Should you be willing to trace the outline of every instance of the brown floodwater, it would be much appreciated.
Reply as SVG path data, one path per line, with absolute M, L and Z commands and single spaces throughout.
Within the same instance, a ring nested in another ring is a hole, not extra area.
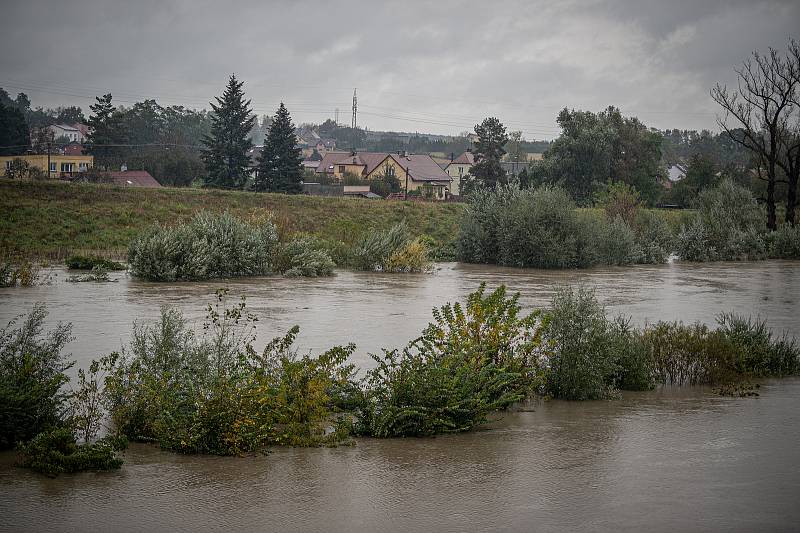
M 119 472 L 81 474 L 50 479 L 14 466 L 14 453 L 0 453 L 0 530 L 17 531 L 254 531 L 551 531 L 555 530 L 750 531 L 786 531 L 800 528 L 800 378 L 764 381 L 759 398 L 720 398 L 704 388 L 663 388 L 649 393 L 626 393 L 621 400 L 590 402 L 538 402 L 494 420 L 484 431 L 426 439 L 358 440 L 355 446 L 330 449 L 277 449 L 268 455 L 237 458 L 182 456 L 135 444 L 125 454 L 125 464 Z M 53 284 L 30 288 L 0 289 L 0 320 L 3 324 L 38 301 L 47 303 L 51 321 L 72 321 L 76 340 L 68 346 L 79 366 L 128 342 L 132 320 L 153 321 L 161 304 L 179 306 L 198 329 L 216 288 L 226 285 L 234 296 L 246 293 L 249 307 L 259 316 L 260 343 L 298 323 L 301 327 L 300 348 L 315 350 L 353 341 L 360 347 L 352 360 L 363 368 L 369 366 L 368 352 L 401 345 L 418 334 L 430 318 L 430 308 L 462 298 L 485 280 L 490 288 L 502 283 L 520 293 L 525 308 L 545 307 L 555 287 L 566 284 L 592 286 L 611 314 L 631 315 L 637 324 L 658 320 L 713 321 L 716 314 L 728 310 L 765 317 L 773 328 L 800 337 L 800 262 L 773 262 L 697 265 L 675 264 L 580 271 L 545 271 L 445 264 L 433 275 L 389 275 L 341 272 L 331 279 L 303 280 L 274 278 L 168 285 L 145 283 L 116 273 L 117 283 L 65 283 L 66 272 L 56 270 Z

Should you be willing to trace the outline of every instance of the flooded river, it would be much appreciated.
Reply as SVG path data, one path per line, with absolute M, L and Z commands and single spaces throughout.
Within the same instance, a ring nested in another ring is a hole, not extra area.
M 14 454 L 0 453 L 0 530 L 17 531 L 421 531 L 620 531 L 778 531 L 797 530 L 800 518 L 800 378 L 764 382 L 760 398 L 720 398 L 704 388 L 664 388 L 648 393 L 627 393 L 617 401 L 536 403 L 492 422 L 485 431 L 427 439 L 359 440 L 355 446 L 330 449 L 278 449 L 266 456 L 238 458 L 180 456 L 143 445 L 132 445 L 119 472 L 62 476 L 54 481 L 13 466 Z M 68 348 L 80 365 L 127 342 L 133 319 L 153 320 L 162 304 L 179 306 L 197 327 L 216 288 L 225 284 L 233 295 L 246 294 L 249 307 L 260 317 L 260 343 L 298 323 L 301 327 L 300 348 L 317 350 L 352 341 L 359 345 L 353 361 L 363 368 L 369 366 L 368 352 L 401 345 L 418 334 L 430 318 L 430 308 L 462 298 L 485 280 L 490 288 L 502 283 L 521 294 L 525 308 L 545 307 L 555 286 L 567 284 L 592 286 L 611 314 L 631 315 L 638 324 L 659 319 L 712 322 L 717 313 L 728 310 L 765 317 L 773 328 L 800 336 L 800 261 L 699 265 L 676 264 L 582 271 L 537 271 L 445 263 L 433 276 L 407 276 L 341 272 L 333 279 L 299 280 L 268 278 L 242 281 L 164 285 L 140 282 L 118 273 L 114 284 L 65 283 L 66 272 L 58 271 L 52 285 L 0 290 L 0 322 L 4 323 L 40 300 L 48 305 L 51 321 L 72 321 L 76 339 Z

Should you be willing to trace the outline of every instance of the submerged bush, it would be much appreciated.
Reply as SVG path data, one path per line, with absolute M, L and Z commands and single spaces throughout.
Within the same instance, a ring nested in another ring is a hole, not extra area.
M 127 440 L 113 437 L 108 437 L 91 444 L 78 445 L 71 430 L 65 427 L 61 427 L 40 433 L 29 442 L 19 447 L 23 457 L 22 466 L 44 474 L 50 477 L 55 477 L 62 473 L 70 473 L 91 470 L 90 471 L 119 469 L 123 462 L 116 452 L 121 451 L 127 447 Z
M 683 228 L 678 238 L 677 251 L 681 259 L 692 261 L 745 260 L 764 259 L 767 255 L 767 244 L 764 232 L 764 213 L 749 190 L 725 178 L 718 186 L 703 190 L 696 199 L 697 214 L 693 221 Z
M 332 417 L 337 406 L 352 400 L 352 366 L 343 365 L 355 346 L 336 347 L 316 357 L 299 355 L 291 348 L 298 330 L 296 326 L 282 338 L 276 338 L 259 354 L 252 348 L 254 316 L 248 313 L 243 302 L 232 308 L 224 309 L 224 292 L 219 292 L 217 305 L 209 306 L 205 337 L 198 338 L 187 326 L 180 311 L 164 307 L 159 323 L 153 326 L 135 326 L 130 347 L 123 352 L 116 367 L 106 379 L 106 395 L 117 431 L 131 440 L 157 442 L 162 448 L 187 453 L 230 455 L 259 451 L 270 445 L 314 446 L 341 442 L 348 437 L 346 420 L 338 425 Z
M 8 449 L 62 423 L 67 405 L 68 395 L 62 388 L 69 381 L 65 373 L 73 364 L 61 351 L 71 339 L 71 325 L 58 324 L 50 333 L 44 334 L 44 323 L 47 313 L 43 305 L 37 304 L 15 329 L 16 320 L 10 322 L 0 332 L 0 449 Z
M 283 272 L 286 277 L 311 277 L 332 276 L 336 264 L 324 248 L 323 244 L 313 237 L 309 236 L 299 236 L 280 246 L 277 262 L 277 269 Z
M 548 323 L 545 334 L 549 350 L 546 390 L 552 397 L 573 400 L 601 399 L 613 396 L 615 386 L 613 378 L 617 369 L 615 363 L 613 349 L 613 339 L 604 310 L 595 297 L 593 292 L 583 289 L 561 289 L 553 295 L 552 308 L 548 314 Z
M 351 262 L 354 267 L 360 270 L 392 272 L 424 272 L 430 268 L 429 254 L 427 245 L 421 239 L 411 240 L 406 222 L 401 222 L 386 230 L 372 230 L 366 233 L 354 246 L 351 253 Z
M 459 256 L 462 261 L 477 263 L 494 263 L 508 266 L 546 268 L 584 268 L 599 264 L 610 265 L 625 265 L 640 262 L 664 262 L 668 256 L 671 237 L 664 221 L 654 222 L 655 213 L 641 218 L 635 216 L 637 211 L 620 208 L 620 214 L 612 218 L 579 211 L 566 191 L 558 187 L 544 186 L 537 188 L 520 190 L 512 185 L 492 190 L 477 191 L 471 198 L 459 236 Z M 631 225 L 623 216 L 632 217 L 638 224 Z
M 126 270 L 126 266 L 118 262 L 95 256 L 90 256 L 74 255 L 67 258 L 65 261 L 66 266 L 70 269 L 76 269 L 91 270 L 95 268 L 101 268 L 108 271 Z
M 128 260 L 131 271 L 134 275 L 153 281 L 197 280 L 262 275 L 272 271 L 277 237 L 275 226 L 267 220 L 242 221 L 229 213 L 215 214 L 200 212 L 187 223 L 171 227 L 153 226 L 135 238 L 129 248 Z
M 757 319 L 747 318 L 731 313 L 722 313 L 717 319 L 719 330 L 733 345 L 736 350 L 736 357 L 733 362 L 734 370 L 740 374 L 755 377 L 778 376 L 785 376 L 800 373 L 800 349 L 793 340 L 785 334 L 776 340 L 764 321 Z
M 382 356 L 372 355 L 378 366 L 367 374 L 363 401 L 360 406 L 358 424 L 360 433 L 377 437 L 422 436 L 448 432 L 467 431 L 484 422 L 489 413 L 502 409 L 525 398 L 539 386 L 539 371 L 540 321 L 538 312 L 522 317 L 517 295 L 508 297 L 503 286 L 486 297 L 482 287 L 469 296 L 466 306 L 448 304 L 434 311 L 434 320 L 419 338 L 402 350 L 384 350 Z
M 778 230 L 770 234 L 769 255 L 772 258 L 787 259 L 800 259 L 800 224 L 794 226 L 786 225 L 781 226 Z
M 642 264 L 661 264 L 666 262 L 674 250 L 676 239 L 665 218 L 657 213 L 651 211 L 639 210 L 635 217 L 633 224 L 634 229 L 638 256 L 635 262 Z
M 99 265 L 95 265 L 91 270 L 91 273 L 79 276 L 75 275 L 71 276 L 66 279 L 67 282 L 75 283 L 84 282 L 108 282 L 112 281 L 109 277 L 107 269 Z

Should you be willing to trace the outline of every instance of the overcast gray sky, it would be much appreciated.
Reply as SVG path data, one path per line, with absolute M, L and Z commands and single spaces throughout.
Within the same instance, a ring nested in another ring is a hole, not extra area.
M 201 109 L 222 90 L 230 72 L 245 81 L 245 89 L 257 114 L 272 114 L 280 101 L 284 101 L 297 122 L 322 122 L 340 108 L 340 121 L 349 123 L 353 88 L 358 87 L 360 127 L 453 134 L 470 129 L 485 116 L 495 115 L 511 129 L 523 131 L 527 139 L 553 138 L 558 132 L 554 117 L 563 106 L 597 111 L 614 104 L 652 127 L 715 128 L 716 108 L 707 93 L 715 82 L 734 82 L 733 68 L 756 49 L 783 48 L 800 26 L 800 1 L 615 0 L 526 2 L 506 1 L 463 2 L 443 0 L 409 1 L 273 1 L 27 0 L 2 2 L 0 85 L 13 95 L 24 90 L 37 106 L 80 105 L 86 112 L 94 96 L 111 91 L 118 103 L 127 105 L 146 98 Z

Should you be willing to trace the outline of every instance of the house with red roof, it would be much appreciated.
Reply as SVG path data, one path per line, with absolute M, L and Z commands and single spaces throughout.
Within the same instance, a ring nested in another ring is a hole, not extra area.
M 325 174 L 337 182 L 343 182 L 346 175 L 351 175 L 367 181 L 384 176 L 396 177 L 400 182 L 402 190 L 410 192 L 416 191 L 437 199 L 445 199 L 450 192 L 451 177 L 427 154 L 418 154 L 375 152 L 328 152 L 323 157 L 316 169 L 316 174 Z
M 149 172 L 142 170 L 128 170 L 124 169 L 117 172 L 110 172 L 109 174 L 115 185 L 126 187 L 142 187 L 157 188 L 162 186 Z

